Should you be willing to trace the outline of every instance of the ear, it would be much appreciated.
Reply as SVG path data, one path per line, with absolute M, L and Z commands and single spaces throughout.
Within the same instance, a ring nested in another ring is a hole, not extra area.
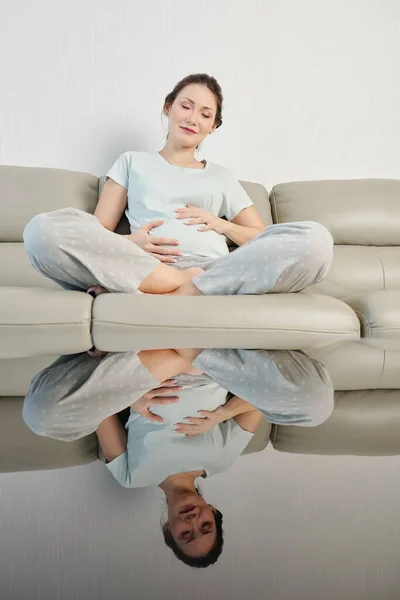
M 217 509 L 212 505 L 210 503 L 208 506 L 210 507 L 214 514 L 215 514 Z

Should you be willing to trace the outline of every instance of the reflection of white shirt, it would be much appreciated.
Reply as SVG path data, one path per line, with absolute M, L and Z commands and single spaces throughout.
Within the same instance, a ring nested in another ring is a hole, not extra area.
M 127 189 L 128 204 L 125 213 L 133 233 L 143 225 L 160 218 L 165 219 L 165 223 L 151 230 L 150 235 L 181 240 L 179 248 L 183 256 L 194 257 L 198 256 L 213 259 L 229 254 L 226 237 L 212 230 L 202 232 L 197 230 L 201 225 L 184 225 L 185 219 L 176 219 L 172 211 L 177 208 L 184 208 L 186 204 L 192 204 L 205 209 L 215 215 L 221 217 L 225 216 L 231 222 L 242 209 L 254 205 L 245 190 L 228 169 L 217 164 L 208 162 L 204 169 L 183 168 L 169 163 L 157 153 L 128 151 L 120 156 L 106 175 Z
M 204 374 L 195 377 L 187 374 L 182 374 L 176 377 L 178 385 L 190 384 L 188 388 L 171 394 L 181 396 L 180 401 L 173 404 L 154 407 L 153 412 L 160 415 L 165 420 L 165 424 L 157 424 L 142 417 L 132 410 L 129 418 L 125 426 L 128 436 L 126 452 L 105 464 L 120 484 L 126 488 L 156 486 L 171 474 L 204 469 L 207 476 L 226 470 L 237 460 L 254 434 L 241 429 L 233 419 L 220 424 L 204 434 L 188 437 L 175 431 L 173 426 L 188 416 L 197 416 L 197 410 L 214 410 L 226 401 L 226 391 Z

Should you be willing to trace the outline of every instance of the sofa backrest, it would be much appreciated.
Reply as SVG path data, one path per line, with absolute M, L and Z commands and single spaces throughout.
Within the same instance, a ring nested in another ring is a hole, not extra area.
M 308 220 L 313 220 L 325 225 L 334 238 L 334 261 L 326 279 L 321 283 L 307 288 L 307 293 L 322 293 L 342 299 L 362 293 L 384 290 L 400 289 L 400 179 L 354 179 L 293 182 L 275 185 L 270 192 L 270 203 L 274 223 Z
M 60 290 L 58 285 L 34 270 L 30 264 L 23 247 L 23 230 L 31 218 L 37 214 L 67 207 L 77 208 L 93 214 L 104 183 L 105 177 L 100 178 L 92 174 L 61 169 L 34 167 L 6 166 L 0 165 L 0 286 L 10 286 L 41 287 Z M 266 225 L 270 225 L 272 220 L 267 190 L 260 184 L 249 182 L 242 182 L 243 186 L 256 206 Z M 128 221 L 124 213 L 116 229 L 116 233 L 122 234 L 130 232 Z M 237 247 L 233 243 L 229 242 L 230 247 Z
M 269 196 L 263 185 L 244 181 L 240 182 L 254 203 L 266 226 L 277 223 L 305 220 L 314 220 L 325 225 L 332 234 L 335 244 L 335 258 L 331 269 L 325 281 L 307 289 L 307 293 L 323 293 L 341 299 L 361 293 L 400 288 L 400 180 L 388 179 L 354 179 L 293 182 L 274 185 Z M 24 251 L 22 237 L 24 227 L 33 216 L 39 213 L 72 206 L 93 214 L 104 183 L 105 178 L 82 172 L 36 167 L 0 166 L 0 286 L 23 286 L 59 289 L 58 285 L 38 273 L 32 268 Z M 116 229 L 116 233 L 128 233 L 130 227 L 124 213 Z M 228 240 L 231 250 L 237 246 Z

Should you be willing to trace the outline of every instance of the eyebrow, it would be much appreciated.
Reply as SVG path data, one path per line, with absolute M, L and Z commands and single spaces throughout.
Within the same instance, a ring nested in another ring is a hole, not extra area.
M 187 97 L 183 98 L 186 99 L 193 104 L 195 104 L 195 102 L 189 98 Z M 203 109 L 212 110 L 210 111 L 214 112 L 212 108 L 204 106 Z
M 196 537 L 192 537 L 192 538 L 185 542 L 184 543 L 183 541 L 184 545 L 188 544 L 194 540 L 195 538 Z M 214 531 L 214 527 L 213 529 L 209 531 L 204 533 L 203 535 L 207 535 L 213 533 Z

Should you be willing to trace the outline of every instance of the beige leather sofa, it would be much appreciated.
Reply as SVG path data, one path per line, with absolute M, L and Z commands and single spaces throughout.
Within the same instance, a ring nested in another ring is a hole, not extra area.
M 172 347 L 219 347 L 285 349 L 301 349 L 327 366 L 335 387 L 335 410 L 327 422 L 314 428 L 272 426 L 264 421 L 244 453 L 262 451 L 270 441 L 277 451 L 312 454 L 395 455 L 400 453 L 400 181 L 385 179 L 335 180 L 282 183 L 274 186 L 270 194 L 261 184 L 242 182 L 266 224 L 304 220 L 321 222 L 330 230 L 335 242 L 335 261 L 326 280 L 299 293 L 224 297 L 164 297 L 124 294 L 105 294 L 94 300 L 89 294 L 65 290 L 32 269 L 24 250 L 21 234 L 27 222 L 36 214 L 70 206 L 94 213 L 103 180 L 91 174 L 54 169 L 8 166 L 0 167 L 0 471 L 5 472 L 63 468 L 88 463 L 99 459 L 96 434 L 69 444 L 37 436 L 28 429 L 21 416 L 23 400 L 33 376 L 63 354 L 83 352 L 94 346 L 106 351 Z M 120 233 L 130 232 L 124 215 L 116 231 Z M 201 327 L 197 317 L 201 313 Z

